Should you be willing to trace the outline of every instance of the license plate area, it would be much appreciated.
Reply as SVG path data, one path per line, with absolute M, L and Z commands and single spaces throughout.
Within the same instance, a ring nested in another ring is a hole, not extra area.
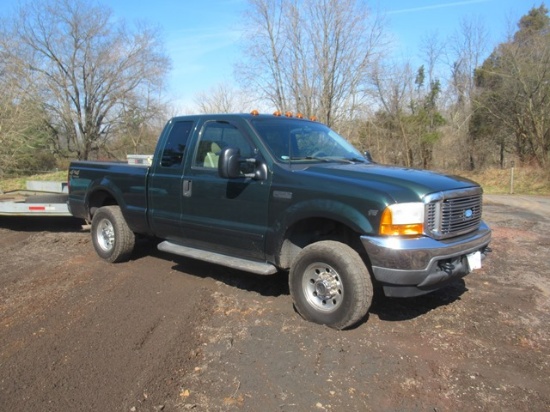
M 467 258 L 470 271 L 481 269 L 482 265 L 481 260 L 481 253 L 482 252 L 479 251 L 466 255 Z

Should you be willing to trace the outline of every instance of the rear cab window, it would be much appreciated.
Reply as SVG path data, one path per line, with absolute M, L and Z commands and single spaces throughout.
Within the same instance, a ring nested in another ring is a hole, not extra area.
M 186 120 L 184 121 L 174 121 L 161 154 L 160 166 L 166 168 L 175 168 L 180 169 L 183 165 L 183 161 L 189 137 L 194 125 L 193 121 Z

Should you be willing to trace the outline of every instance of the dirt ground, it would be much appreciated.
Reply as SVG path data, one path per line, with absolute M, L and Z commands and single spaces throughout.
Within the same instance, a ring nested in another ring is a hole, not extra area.
M 492 253 L 483 268 L 444 290 L 417 299 L 376 298 L 367 320 L 352 330 L 337 331 L 303 321 L 293 310 L 285 275 L 262 277 L 160 253 L 147 241 L 140 242 L 131 262 L 113 265 L 101 261 L 94 252 L 89 235 L 74 219 L 0 217 L 0 411 L 396 411 L 452 411 L 463 410 L 550 411 L 550 266 L 548 259 L 550 244 L 550 198 L 486 196 L 485 219 L 493 229 Z

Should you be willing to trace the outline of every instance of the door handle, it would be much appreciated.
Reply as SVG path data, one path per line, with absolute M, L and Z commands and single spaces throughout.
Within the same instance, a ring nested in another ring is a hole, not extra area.
M 191 197 L 192 193 L 192 181 L 190 180 L 184 180 L 183 183 L 183 197 Z

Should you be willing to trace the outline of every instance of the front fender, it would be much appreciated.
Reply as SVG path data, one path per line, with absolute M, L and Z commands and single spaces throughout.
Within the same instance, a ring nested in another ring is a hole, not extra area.
M 334 221 L 347 227 L 353 231 L 362 234 L 373 234 L 373 224 L 368 219 L 367 212 L 362 214 L 362 211 L 348 204 L 329 199 L 318 199 L 316 200 L 306 200 L 293 204 L 286 208 L 282 208 L 280 213 L 274 217 L 266 238 L 266 256 L 274 261 L 278 261 L 277 257 L 289 229 L 300 222 L 310 219 L 325 219 Z
M 302 220 L 310 218 L 324 218 L 336 221 L 343 224 L 356 232 L 364 234 L 373 233 L 373 226 L 365 214 L 352 206 L 341 202 L 329 199 L 318 199 L 303 201 L 295 204 L 286 209 L 286 213 L 280 218 L 280 222 L 276 222 L 276 226 L 284 230 Z

